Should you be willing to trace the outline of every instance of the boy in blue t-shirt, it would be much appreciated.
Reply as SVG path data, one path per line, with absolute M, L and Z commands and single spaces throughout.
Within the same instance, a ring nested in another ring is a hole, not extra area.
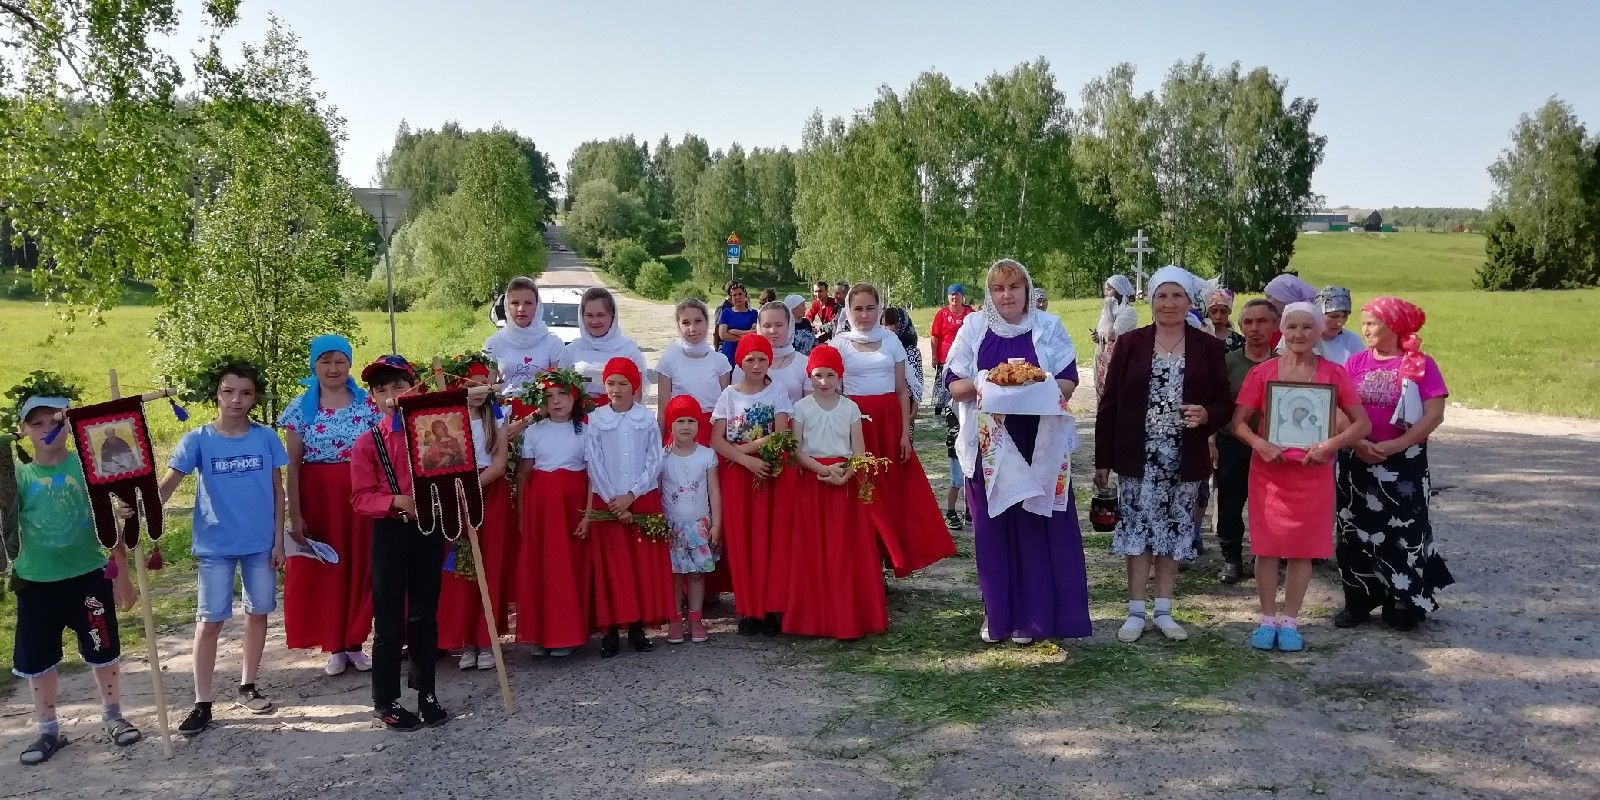
M 212 721 L 212 686 L 219 635 L 224 624 L 232 615 L 234 576 L 238 572 L 244 592 L 246 619 L 242 675 L 235 705 L 254 714 L 266 714 L 275 706 L 255 687 L 264 647 L 268 616 L 276 607 L 276 572 L 283 565 L 285 492 L 282 473 L 289 460 L 281 441 L 273 430 L 248 418 L 259 397 L 259 370 L 246 361 L 228 361 L 210 375 L 218 414 L 215 422 L 185 434 L 174 451 L 159 490 L 164 504 L 187 474 L 197 474 L 191 549 L 197 560 L 197 607 L 193 659 L 196 705 L 177 730 L 188 737 L 203 731 Z
M 141 732 L 123 717 L 120 707 L 120 639 L 116 608 L 131 609 L 136 599 L 126 566 L 125 548 L 119 543 L 112 551 L 110 564 L 96 536 L 80 461 L 68 445 L 74 437 L 55 418 L 70 402 L 57 391 L 40 390 L 41 385 L 67 388 L 58 376 L 44 372 L 45 382 L 23 383 L 15 415 L 20 431 L 32 444 L 33 460 L 16 465 L 13 491 L 0 492 L 5 535 L 0 567 L 10 560 L 8 582 L 15 591 L 16 622 L 12 672 L 28 681 L 39 735 L 18 757 L 23 766 L 41 765 L 68 743 L 57 717 L 58 667 L 63 655 L 63 632 L 74 631 L 80 656 L 92 669 L 102 703 L 105 732 L 114 744 L 123 748 L 141 740 Z M 119 505 L 118 515 L 130 515 L 132 510 Z M 9 436 L 0 438 L 0 445 L 10 448 Z

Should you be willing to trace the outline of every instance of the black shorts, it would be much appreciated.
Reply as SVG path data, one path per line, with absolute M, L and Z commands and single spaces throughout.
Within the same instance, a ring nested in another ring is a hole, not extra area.
M 62 632 L 70 628 L 77 636 L 79 653 L 89 666 L 98 667 L 116 663 L 121 654 L 117 615 L 111 582 L 99 568 L 82 575 L 54 582 L 26 582 L 16 591 L 17 617 L 13 673 L 24 678 L 37 677 L 55 668 L 63 658 Z

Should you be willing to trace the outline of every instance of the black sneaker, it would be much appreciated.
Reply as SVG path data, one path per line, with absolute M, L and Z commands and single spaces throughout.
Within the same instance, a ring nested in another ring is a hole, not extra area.
M 189 714 L 179 725 L 177 731 L 180 735 L 192 737 L 206 729 L 212 721 L 212 703 L 201 703 L 197 702 Z
M 419 693 L 418 700 L 418 713 L 423 724 L 429 727 L 435 727 L 445 724 L 449 718 L 449 713 L 438 703 L 435 693 Z
M 1370 613 L 1356 612 L 1347 607 L 1336 613 L 1332 620 L 1333 624 L 1336 628 L 1352 628 L 1366 623 L 1370 618 Z
M 599 650 L 599 654 L 602 659 L 608 659 L 616 656 L 620 651 L 620 643 L 618 631 L 613 627 L 603 636 L 601 642 Z
M 782 623 L 780 614 L 775 612 L 767 614 L 763 622 L 763 627 L 762 631 L 765 635 L 772 636 L 780 635 L 782 632 Z
M 235 705 L 254 714 L 264 714 L 271 713 L 274 709 L 274 705 L 271 700 L 259 692 L 254 684 L 244 684 L 239 687 Z
M 953 532 L 962 530 L 964 526 L 961 516 L 955 510 L 947 510 L 944 514 L 944 518 L 948 529 Z
M 746 636 L 760 634 L 764 623 L 759 618 L 747 617 L 741 617 L 738 622 L 737 629 L 737 634 Z
M 644 627 L 641 623 L 634 623 L 629 626 L 628 633 L 628 637 L 630 645 L 635 652 L 651 652 L 654 648 L 653 644 L 646 634 Z
M 375 708 L 375 715 L 388 730 L 399 732 L 412 732 L 421 728 L 424 722 L 396 701 Z

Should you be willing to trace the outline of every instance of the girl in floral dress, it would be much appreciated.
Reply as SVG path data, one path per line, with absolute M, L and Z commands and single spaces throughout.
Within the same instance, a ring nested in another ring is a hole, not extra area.
M 705 642 L 708 637 L 702 615 L 706 575 L 716 568 L 715 550 L 720 540 L 720 489 L 717 478 L 716 457 L 711 449 L 697 443 L 700 411 L 698 401 L 687 395 L 679 395 L 666 404 L 665 415 L 673 443 L 666 447 L 662 462 L 661 489 L 667 524 L 672 536 L 670 555 L 674 580 L 674 616 L 669 620 L 667 642 L 682 643 L 684 636 L 684 618 L 681 613 L 686 605 L 689 636 L 693 642 Z
M 787 391 L 765 377 L 773 355 L 770 342 L 758 335 L 739 338 L 736 356 L 743 377 L 723 391 L 713 411 L 712 446 L 724 461 L 720 476 L 722 501 L 725 509 L 725 558 L 731 572 L 740 634 L 780 633 L 783 592 L 781 582 L 787 572 L 787 542 L 783 534 L 789 526 L 777 524 L 771 469 L 758 452 L 772 434 L 787 430 L 792 406 Z

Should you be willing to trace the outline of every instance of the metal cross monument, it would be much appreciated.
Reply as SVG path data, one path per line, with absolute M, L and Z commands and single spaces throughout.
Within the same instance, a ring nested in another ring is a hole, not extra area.
M 1152 254 L 1156 251 L 1149 246 L 1149 240 L 1142 229 L 1138 229 L 1136 236 L 1132 238 L 1133 246 L 1124 248 L 1125 252 L 1134 254 L 1136 259 L 1135 269 L 1136 281 L 1136 292 L 1142 292 L 1145 275 L 1145 269 L 1143 265 L 1143 259 L 1146 254 Z

